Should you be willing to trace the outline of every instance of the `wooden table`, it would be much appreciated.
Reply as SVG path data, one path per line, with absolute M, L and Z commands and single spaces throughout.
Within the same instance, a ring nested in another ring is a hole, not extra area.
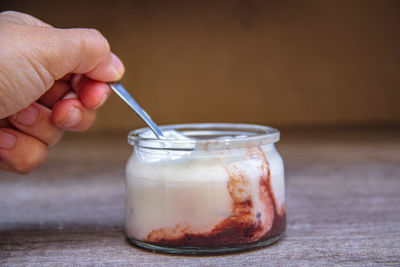
M 124 135 L 95 137 L 83 134 L 67 136 L 61 144 L 53 149 L 47 165 L 27 176 L 20 176 L 0 171 L 0 265 L 74 266 L 81 265 L 128 266 L 126 265 L 195 266 L 303 266 L 307 265 L 322 266 L 400 266 L 400 135 L 398 130 L 382 131 L 355 131 L 337 132 L 327 131 L 292 133 L 284 134 L 278 146 L 285 160 L 287 178 L 286 182 L 287 198 L 288 226 L 285 237 L 279 242 L 269 247 L 244 253 L 209 257 L 174 256 L 154 253 L 138 249 L 127 242 L 123 230 L 124 208 L 124 166 L 131 148 L 126 144 Z

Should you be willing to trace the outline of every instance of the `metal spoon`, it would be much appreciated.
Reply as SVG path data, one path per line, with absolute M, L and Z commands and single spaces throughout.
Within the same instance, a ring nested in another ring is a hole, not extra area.
M 147 113 L 139 105 L 128 92 L 119 82 L 111 82 L 113 83 L 108 83 L 108 84 L 113 91 L 123 99 L 150 128 L 159 140 L 160 139 L 164 137 L 164 136 L 162 132 Z

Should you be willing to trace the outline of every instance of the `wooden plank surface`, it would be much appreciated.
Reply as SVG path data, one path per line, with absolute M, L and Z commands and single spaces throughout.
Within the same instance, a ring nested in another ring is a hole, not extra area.
M 400 136 L 399 131 L 386 131 L 352 132 L 310 132 L 284 134 L 278 146 L 286 163 L 286 186 L 288 225 L 285 237 L 279 242 L 269 247 L 244 253 L 207 257 L 172 256 L 145 251 L 128 244 L 123 231 L 124 207 L 124 166 L 130 152 L 124 135 L 95 137 L 82 135 L 67 136 L 61 144 L 53 149 L 47 165 L 27 176 L 20 176 L 0 171 L 0 265 L 61 266 L 93 265 L 100 266 L 246 266 L 335 266 L 400 266 Z

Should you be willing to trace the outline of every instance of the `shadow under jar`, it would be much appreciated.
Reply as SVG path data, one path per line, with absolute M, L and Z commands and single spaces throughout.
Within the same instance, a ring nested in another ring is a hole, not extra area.
M 130 241 L 140 247 L 161 252 L 185 254 L 215 254 L 246 250 L 266 246 L 276 241 L 283 235 L 286 225 L 284 170 L 282 158 L 273 144 L 279 140 L 279 131 L 273 128 L 259 125 L 214 123 L 216 124 L 185 124 L 162 126 L 166 139 L 156 139 L 148 128 L 132 131 L 128 137 L 128 141 L 135 148 L 127 164 L 126 191 L 126 212 L 125 231 Z

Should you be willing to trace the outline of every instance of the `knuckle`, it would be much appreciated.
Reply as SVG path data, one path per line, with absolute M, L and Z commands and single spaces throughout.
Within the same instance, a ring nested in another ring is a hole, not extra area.
M 16 173 L 21 174 L 28 174 L 34 170 L 33 168 L 28 168 L 28 166 L 21 166 L 17 165 L 19 166 L 14 166 L 14 169 Z
M 13 163 L 12 166 L 13 168 L 17 173 L 22 174 L 27 174 L 38 168 L 44 164 L 46 162 L 48 154 L 48 151 L 47 147 L 43 144 L 30 148 L 30 153 L 28 153 L 21 157 L 18 161 Z
M 51 114 L 47 115 L 46 113 L 46 116 L 41 116 L 37 122 L 35 123 L 37 124 L 36 129 L 34 136 L 41 140 L 45 143 L 51 146 L 55 144 L 62 138 L 63 132 L 63 131 L 56 126 L 51 122 Z M 39 128 L 43 130 L 40 130 L 39 132 Z
M 88 30 L 90 34 L 91 34 L 93 39 L 96 43 L 101 45 L 101 47 L 104 52 L 108 52 L 110 51 L 110 47 L 107 40 L 106 39 L 102 34 L 101 32 L 96 29 L 92 28 L 88 29 Z
M 27 25 L 33 25 L 46 26 L 47 24 L 28 14 L 16 11 L 3 11 L 5 12 L 1 12 L 0 15 L 1 16 L 7 21 L 10 23 L 13 23 Z
M 59 142 L 62 138 L 64 132 L 60 129 L 56 129 L 50 133 L 46 136 L 44 140 L 49 146 L 53 146 Z
M 21 22 L 23 15 L 22 17 L 22 13 L 14 11 L 4 11 L 0 13 L 1 22 L 4 22 L 8 27 L 13 24 L 18 24 Z
M 88 54 L 94 56 L 96 61 L 101 61 L 102 57 L 110 53 L 110 47 L 108 42 L 104 36 L 96 29 L 90 28 L 88 29 L 71 29 L 76 33 L 79 38 L 75 39 L 78 43 L 79 49 L 79 55 L 83 55 Z
M 3 16 L 19 16 L 23 13 L 20 12 L 14 11 L 2 11 L 1 13 L 0 11 L 0 15 Z

